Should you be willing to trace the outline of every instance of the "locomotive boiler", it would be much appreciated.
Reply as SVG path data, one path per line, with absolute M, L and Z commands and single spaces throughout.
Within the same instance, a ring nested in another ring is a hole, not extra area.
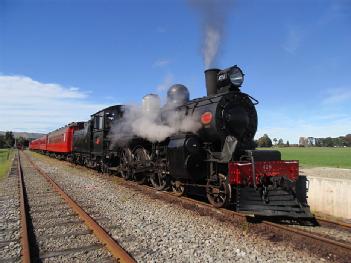
M 113 174 L 119 175 L 128 180 L 134 180 L 141 184 L 150 184 L 158 190 L 171 190 L 180 195 L 202 190 L 210 203 L 216 207 L 228 207 L 241 212 L 259 216 L 271 216 L 301 218 L 312 218 L 306 198 L 306 181 L 304 177 L 299 176 L 298 161 L 281 160 L 280 151 L 270 151 L 256 150 L 254 140 L 258 124 L 256 108 L 258 101 L 240 90 L 244 80 L 244 74 L 238 66 L 233 66 L 226 69 L 207 69 L 205 75 L 207 96 L 190 100 L 188 88 L 180 84 L 173 85 L 167 92 L 167 103 L 161 107 L 160 98 L 154 94 L 148 94 L 143 99 L 141 110 L 146 121 L 164 128 L 169 128 L 170 133 L 161 139 L 151 134 L 136 133 L 131 130 L 138 126 L 140 121 L 137 117 L 131 120 L 127 105 L 115 105 L 102 110 L 92 115 L 90 120 L 75 126 L 72 138 L 72 151 L 66 157 L 76 163 Z M 115 127 L 120 127 L 116 132 Z

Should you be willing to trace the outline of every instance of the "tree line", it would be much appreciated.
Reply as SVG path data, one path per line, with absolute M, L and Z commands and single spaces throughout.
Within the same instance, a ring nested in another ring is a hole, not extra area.
M 333 138 L 331 137 L 322 138 L 306 137 L 300 137 L 299 141 L 299 145 L 302 146 L 306 146 L 325 147 L 351 147 L 351 134 L 347 134 L 348 135 Z
M 281 139 L 273 138 L 273 140 L 266 134 L 265 134 L 257 140 L 255 140 L 255 143 L 257 147 L 272 147 L 273 145 L 281 147 L 297 146 L 302 147 L 307 147 L 311 146 L 318 147 L 351 147 L 351 134 L 348 134 L 344 136 L 340 136 L 335 138 L 329 137 L 324 138 L 304 137 L 300 137 L 299 140 L 299 144 L 290 144 L 288 140 L 284 143 L 283 139 Z
M 21 145 L 25 147 L 28 147 L 29 145 L 29 140 L 23 137 L 21 137 L 15 138 L 14 134 L 10 131 L 7 131 L 4 135 L 0 135 L 0 148 L 10 148 L 15 146 L 15 144 L 17 145 Z

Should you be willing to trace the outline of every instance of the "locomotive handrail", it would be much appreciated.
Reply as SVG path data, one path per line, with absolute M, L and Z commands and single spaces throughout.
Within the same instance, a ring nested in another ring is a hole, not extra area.
M 251 96 L 247 94 L 246 94 L 253 102 L 254 105 L 258 105 L 259 103 L 259 101 Z
M 252 170 L 252 178 L 255 191 L 257 189 L 256 180 L 255 161 L 254 157 L 252 153 L 252 150 L 250 153 L 250 156 L 249 156 L 251 160 Z

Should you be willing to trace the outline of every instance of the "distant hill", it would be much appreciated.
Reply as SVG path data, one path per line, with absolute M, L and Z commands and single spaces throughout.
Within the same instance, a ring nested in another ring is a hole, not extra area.
M 40 133 L 36 133 L 20 132 L 13 132 L 13 133 L 15 137 L 15 138 L 22 137 L 28 139 L 36 139 L 44 135 L 45 134 Z M 0 135 L 5 135 L 6 132 L 4 131 L 0 131 Z

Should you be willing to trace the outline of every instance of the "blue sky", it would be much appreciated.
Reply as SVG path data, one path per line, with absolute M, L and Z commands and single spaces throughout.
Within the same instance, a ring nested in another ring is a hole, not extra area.
M 206 95 L 203 72 L 205 68 L 201 50 L 203 41 L 203 21 L 200 11 L 190 1 L 132 0 L 101 1 L 95 0 L 42 0 L 0 0 L 0 113 L 1 117 L 0 130 L 47 132 L 74 120 L 86 120 L 90 114 L 104 106 L 120 103 L 138 103 L 146 93 L 157 92 L 164 96 L 166 87 L 174 83 L 183 83 L 188 87 L 192 98 Z M 297 143 L 299 135 L 320 137 L 345 135 L 351 131 L 351 0 L 328 0 L 293 1 L 263 0 L 249 1 L 239 0 L 230 2 L 222 0 L 218 4 L 218 10 L 227 12 L 215 67 L 224 68 L 238 63 L 246 74 L 242 90 L 261 101 L 257 108 L 259 116 L 258 137 L 267 132 L 271 136 Z

